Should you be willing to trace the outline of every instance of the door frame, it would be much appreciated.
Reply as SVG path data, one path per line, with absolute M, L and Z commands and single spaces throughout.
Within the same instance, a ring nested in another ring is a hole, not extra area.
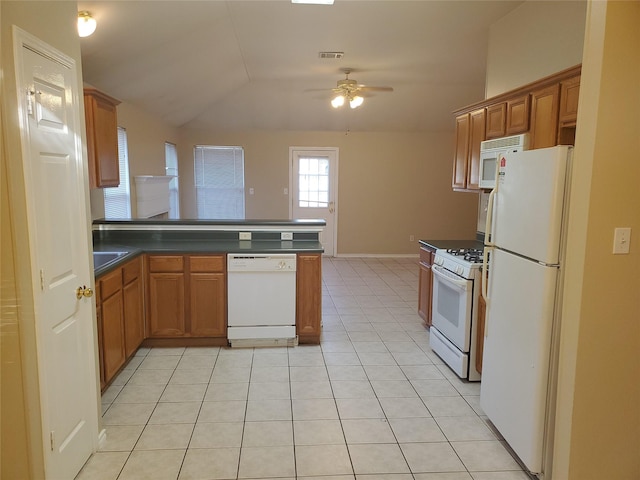
M 334 186 L 333 199 L 334 204 L 333 223 L 333 238 L 331 239 L 334 257 L 338 256 L 337 246 L 338 230 L 338 182 L 339 160 L 339 147 L 313 147 L 289 146 L 289 185 L 288 189 L 289 195 L 289 219 L 292 219 L 293 213 L 293 203 L 294 199 L 293 184 L 293 171 L 294 151 L 325 152 L 332 152 L 335 156 L 335 167 L 331 172 L 330 185 L 332 182 Z
M 24 107 L 21 88 L 25 81 L 22 69 L 24 48 L 64 66 L 72 70 L 71 88 L 75 107 L 72 112 L 74 125 L 80 130 L 74 137 L 74 148 L 77 158 L 81 163 L 76 181 L 83 183 L 85 222 L 90 227 L 87 155 L 85 146 L 84 123 L 79 76 L 75 60 L 37 37 L 13 24 L 13 61 L 16 92 L 18 128 L 20 132 L 20 143 L 15 145 L 16 160 L 8 160 L 7 170 L 9 187 L 9 205 L 16 203 L 22 218 L 18 226 L 12 221 L 12 234 L 15 243 L 17 294 L 22 300 L 19 306 L 21 358 L 23 363 L 23 381 L 25 385 L 25 407 L 32 414 L 27 417 L 27 428 L 29 432 L 30 469 L 37 471 L 42 467 L 47 476 L 51 460 L 50 416 L 48 412 L 49 399 L 47 393 L 46 364 L 41 337 L 42 319 L 41 302 L 38 296 L 40 281 L 38 271 L 38 252 L 36 242 L 35 206 L 29 192 L 34 189 L 29 168 L 25 162 L 30 160 L 31 138 L 29 131 L 29 114 Z M 87 416 L 88 428 L 93 432 L 91 450 L 97 451 L 100 435 L 104 435 L 105 431 L 99 432 L 101 410 L 98 379 L 97 332 L 95 303 L 91 301 L 89 322 L 93 325 L 85 340 L 87 352 L 93 352 L 94 368 L 88 365 L 87 370 L 89 383 L 86 387 L 87 401 L 95 405 L 95 415 Z M 91 287 L 95 287 L 89 256 L 91 249 L 90 230 L 87 226 L 82 242 L 87 246 L 87 280 Z

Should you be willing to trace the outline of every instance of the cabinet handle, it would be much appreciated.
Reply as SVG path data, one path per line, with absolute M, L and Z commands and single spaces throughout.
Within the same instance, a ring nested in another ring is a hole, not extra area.
M 84 297 L 88 297 L 86 298 L 92 297 L 94 293 L 92 289 L 84 285 L 82 286 L 77 288 L 76 291 L 76 298 L 79 300 L 83 298 Z

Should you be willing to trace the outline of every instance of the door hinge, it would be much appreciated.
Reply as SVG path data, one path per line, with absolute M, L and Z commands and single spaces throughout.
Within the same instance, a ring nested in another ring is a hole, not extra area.
M 27 111 L 28 115 L 33 115 L 33 105 L 34 97 L 36 93 L 35 89 L 28 87 L 27 90 Z
M 51 451 L 55 450 L 54 449 L 55 440 L 54 439 L 54 431 L 51 431 L 50 434 L 50 443 Z
M 41 290 L 44 290 L 45 286 L 44 277 L 44 270 L 42 269 L 40 269 L 40 284 Z

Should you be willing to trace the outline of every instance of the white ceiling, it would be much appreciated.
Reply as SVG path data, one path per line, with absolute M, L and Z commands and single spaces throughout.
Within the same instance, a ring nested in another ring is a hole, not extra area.
M 514 0 L 373 1 L 355 0 L 335 0 L 334 6 L 294 5 L 287 0 L 229 1 L 78 1 L 78 9 L 91 11 L 99 24 L 94 35 L 81 39 L 83 80 L 117 98 L 149 112 L 174 126 L 215 130 L 391 131 L 444 131 L 453 129 L 452 110 L 484 98 L 485 71 L 489 26 L 522 3 Z M 394 92 L 378 92 L 366 98 L 363 106 L 355 110 L 330 107 L 331 90 L 346 67 L 354 70 L 350 77 L 365 85 L 394 87 Z M 319 59 L 319 51 L 343 51 L 345 57 L 339 60 Z

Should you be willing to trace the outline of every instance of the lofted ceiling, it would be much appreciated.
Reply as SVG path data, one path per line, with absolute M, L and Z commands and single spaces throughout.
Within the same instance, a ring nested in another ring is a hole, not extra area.
M 452 110 L 483 99 L 489 26 L 522 3 L 521 1 L 403 0 L 336 0 L 333 6 L 291 4 L 289 0 L 173 1 L 78 1 L 78 10 L 89 10 L 99 23 L 94 35 L 80 39 L 84 81 L 125 102 L 130 103 L 177 127 L 213 130 L 392 131 L 449 131 L 453 129 Z M 365 85 L 393 87 L 393 92 L 370 92 L 359 109 L 331 108 L 332 90 L 347 68 L 354 70 L 350 77 Z M 344 51 L 343 59 L 319 59 L 320 51 Z

